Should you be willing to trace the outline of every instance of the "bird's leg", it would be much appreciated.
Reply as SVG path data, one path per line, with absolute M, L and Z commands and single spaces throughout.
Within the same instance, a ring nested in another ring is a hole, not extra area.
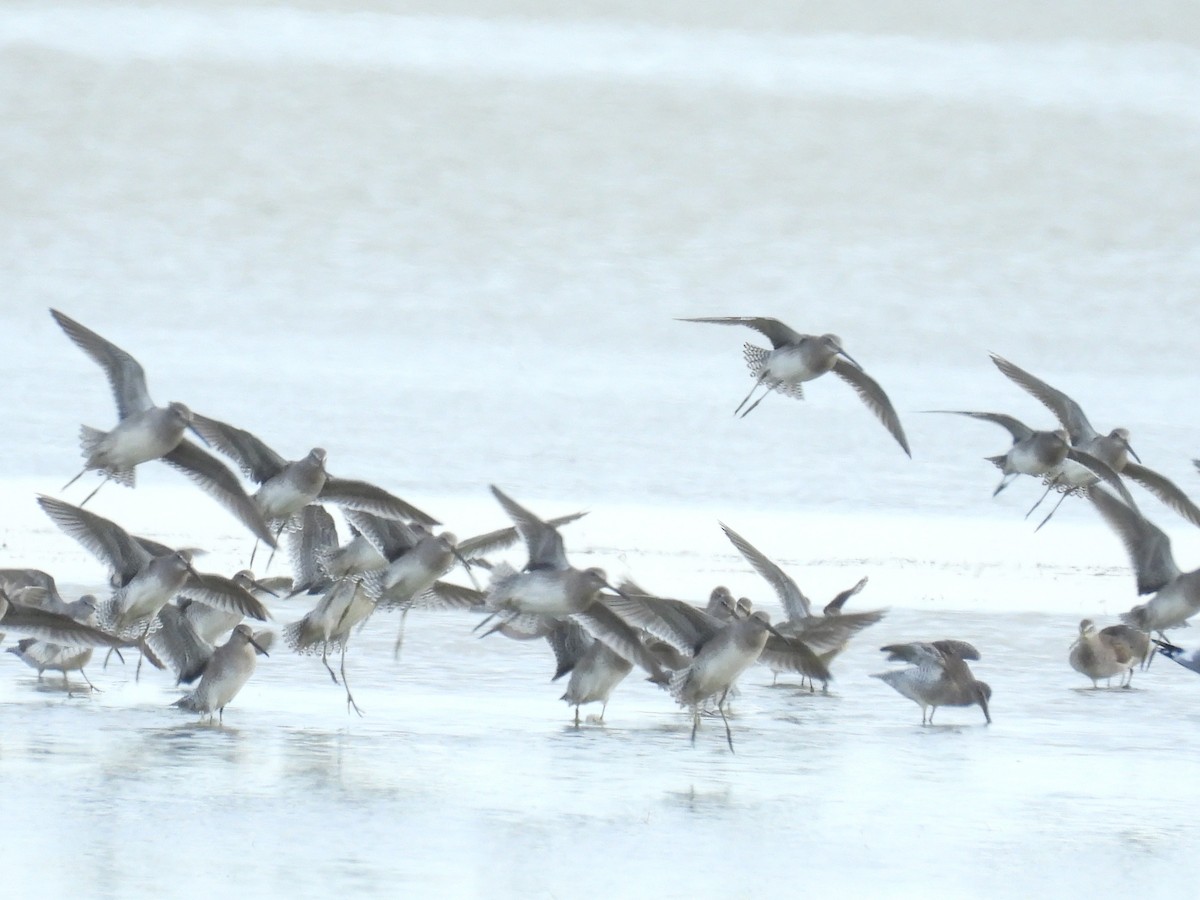
M 253 546 L 251 555 L 249 561 L 248 568 L 253 569 L 254 562 L 258 546 L 259 546 L 259 540 L 257 537 Z
M 995 497 L 1011 483 L 1019 473 L 1014 472 L 1012 473 L 1005 473 L 997 486 L 993 492 L 993 497 Z
M 1054 506 L 1050 512 L 1035 529 L 1035 532 L 1040 530 L 1051 518 L 1069 495 L 1069 492 L 1064 492 L 1057 503 Z
M 334 684 L 338 684 L 339 683 L 336 675 L 329 664 L 327 659 L 328 641 L 323 644 L 321 659 L 332 679 Z
M 85 681 L 88 685 L 91 691 L 96 692 L 100 690 L 95 686 L 90 680 L 82 668 L 79 671 L 81 676 L 83 677 Z
M 274 537 L 277 545 L 281 537 L 283 531 L 286 527 L 289 520 L 285 519 L 276 531 Z M 273 546 L 264 567 L 264 572 L 269 569 L 270 565 L 273 560 L 276 550 Z
M 1047 496 L 1054 488 L 1054 484 L 1052 483 L 1047 486 L 1045 491 L 1027 512 L 1024 518 L 1028 519 L 1035 509 L 1042 504 Z
M 111 478 L 106 474 L 103 480 L 80 502 L 79 506 L 83 507 Z
M 697 732 L 700 720 L 700 713 L 699 704 L 693 705 L 693 728 L 691 732 L 691 742 L 694 747 Z
M 766 391 L 740 415 L 743 419 L 760 404 L 771 391 L 775 385 L 773 384 L 769 384 Z
M 602 703 L 602 710 L 598 722 L 603 723 L 608 701 L 604 700 Z
M 399 629 L 394 646 L 394 660 L 399 660 L 400 654 L 404 639 L 406 618 L 409 610 L 409 606 L 405 606 L 402 610 L 401 615 L 401 620 Z
M 724 706 L 729 690 L 727 687 L 722 693 L 717 705 L 717 709 L 721 716 L 725 727 L 729 749 L 733 752 L 732 736 L 730 726 L 724 710 Z
M 345 662 L 346 644 L 344 641 L 342 646 L 340 670 L 342 678 L 342 683 L 345 688 L 347 697 L 348 713 L 351 707 L 362 718 L 363 713 L 354 700 L 350 691 L 346 677 L 344 668 Z
M 66 483 L 60 490 L 64 491 L 77 481 L 84 474 L 90 470 L 86 465 L 82 470 Z
M 766 376 L 765 371 L 756 379 L 754 384 L 746 396 L 734 411 L 732 414 L 736 416 L 750 399 L 756 389 L 764 383 Z
M 140 675 L 140 670 L 144 656 L 144 652 L 139 649 L 139 655 L 138 664 L 135 670 L 135 683 L 139 681 Z M 148 621 L 138 644 L 144 643 L 149 633 L 151 625 L 154 620 L 153 616 Z
M 578 703 L 575 706 L 574 727 L 578 728 L 580 725 L 580 707 Z

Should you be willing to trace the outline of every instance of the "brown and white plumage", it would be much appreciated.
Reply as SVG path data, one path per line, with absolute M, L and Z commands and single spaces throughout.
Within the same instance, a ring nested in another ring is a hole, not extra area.
M 51 314 L 69 338 L 104 370 L 118 408 L 119 424 L 108 433 L 85 427 L 83 440 L 86 459 L 84 471 L 97 468 L 110 479 L 132 486 L 135 466 L 157 458 L 181 471 L 224 506 L 261 539 L 274 546 L 275 542 L 254 504 L 241 488 L 236 477 L 217 459 L 183 437 L 184 431 L 193 428 L 194 414 L 182 403 L 172 403 L 165 407 L 156 407 L 148 394 L 143 367 L 128 353 L 59 311 L 51 309 Z
M 840 614 L 841 608 L 849 598 L 859 592 L 866 584 L 865 577 L 852 587 L 840 593 L 825 609 L 834 611 L 832 615 L 814 614 L 811 602 L 793 579 L 763 553 L 727 525 L 721 523 L 722 530 L 742 555 L 768 583 L 779 598 L 784 608 L 786 620 L 776 625 L 780 632 L 790 638 L 798 639 L 818 656 L 826 666 L 842 651 L 852 636 L 882 618 L 885 612 L 881 610 L 850 614 Z M 768 665 L 780 658 L 769 654 L 764 660 Z M 787 666 L 774 671 L 795 671 L 795 667 Z
M 831 371 L 854 389 L 856 393 L 911 458 L 911 453 L 904 431 L 892 403 L 883 390 L 844 349 L 840 338 L 833 334 L 813 335 L 799 333 L 776 319 L 767 317 L 697 317 L 679 321 L 746 326 L 764 335 L 773 344 L 770 351 L 747 343 L 744 347 L 744 356 L 755 379 L 755 386 L 734 412 L 739 413 L 757 388 L 761 386 L 798 399 L 803 399 L 802 384 Z M 742 413 L 743 417 L 753 410 L 764 397 L 765 393 Z
M 932 642 L 916 642 L 883 646 L 882 651 L 888 654 L 887 660 L 909 663 L 906 668 L 871 674 L 922 707 L 922 724 L 932 724 L 934 714 L 939 706 L 959 706 L 980 705 L 987 722 L 991 722 L 989 708 L 991 689 L 989 685 L 976 679 L 967 664 L 966 660 L 979 660 L 979 655 L 975 648 L 967 642 L 954 640 L 941 640 Z
M 234 629 L 228 641 L 215 649 L 204 668 L 196 689 L 175 702 L 174 706 L 212 717 L 215 712 L 223 722 L 223 709 L 238 693 L 255 670 L 257 663 L 257 654 L 267 655 L 267 651 L 248 625 L 241 624 Z
M 990 356 L 997 368 L 1019 386 L 1041 402 L 1051 411 L 1067 431 L 1072 446 L 1088 453 L 1106 463 L 1113 471 L 1138 483 L 1168 507 L 1194 525 L 1200 526 L 1200 509 L 1178 486 L 1161 474 L 1141 464 L 1130 443 L 1130 432 L 1120 426 L 1103 435 L 1093 427 L 1079 404 L 1066 394 L 993 352 Z
M 1123 684 L 1126 673 L 1130 673 L 1136 661 L 1130 636 L 1120 629 L 1132 631 L 1128 626 L 1122 625 L 1098 630 L 1092 620 L 1085 619 L 1080 622 L 1078 636 L 1069 649 L 1068 660 L 1072 668 L 1092 680 L 1094 688 L 1098 687 L 1098 680 L 1121 676 Z

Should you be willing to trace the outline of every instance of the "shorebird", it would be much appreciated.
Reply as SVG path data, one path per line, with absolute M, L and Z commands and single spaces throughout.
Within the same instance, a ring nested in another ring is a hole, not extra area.
M 1174 559 L 1168 536 L 1138 512 L 1126 506 L 1110 494 L 1097 486 L 1084 488 L 1088 497 L 1123 543 L 1133 567 L 1138 595 L 1155 594 L 1148 602 L 1136 606 L 1121 616 L 1123 623 L 1147 633 L 1158 633 L 1161 638 L 1166 629 L 1180 626 L 1200 610 L 1200 569 L 1185 573 L 1180 570 Z
M 670 681 L 669 690 L 680 705 L 691 707 L 693 718 L 691 740 L 694 745 L 699 724 L 701 707 L 709 699 L 716 698 L 716 707 L 725 727 L 728 746 L 733 751 L 732 734 L 724 707 L 730 691 L 743 672 L 760 659 L 773 632 L 778 635 L 771 626 L 769 615 L 762 611 L 755 611 L 745 618 L 736 618 L 726 622 L 698 647 L 689 665 L 675 673 Z
M 1200 647 L 1186 650 L 1166 641 L 1157 639 L 1153 642 L 1157 645 L 1157 652 L 1176 662 L 1182 666 L 1200 674 Z
M 171 705 L 208 716 L 210 722 L 214 712 L 218 714 L 219 721 L 223 722 L 223 709 L 239 692 L 256 668 L 258 654 L 268 655 L 267 651 L 248 625 L 240 624 L 233 631 L 228 641 L 213 652 L 204 669 L 197 688 Z
M 66 646 L 33 638 L 26 638 L 18 641 L 16 645 L 7 649 L 32 668 L 36 669 L 40 681 L 45 670 L 60 671 L 63 676 L 63 684 L 69 691 L 70 685 L 68 673 L 77 670 L 87 683 L 90 690 L 97 690 L 84 671 L 84 667 L 91 661 L 93 654 L 93 647 Z
M 389 492 L 368 482 L 339 478 L 329 475 L 325 469 L 326 451 L 318 447 L 299 460 L 287 460 L 250 432 L 204 416 L 193 415 L 193 427 L 209 444 L 235 461 L 247 477 L 260 486 L 252 498 L 262 518 L 275 528 L 276 538 L 305 507 L 313 503 L 329 503 L 345 509 L 359 510 L 390 519 L 413 521 L 428 526 L 439 524 L 436 519 Z
M 122 638 L 143 640 L 156 626 L 158 611 L 178 593 L 215 607 L 260 620 L 270 618 L 265 606 L 245 589 L 230 579 L 217 575 L 197 572 L 191 562 L 192 552 L 161 547 L 162 553 L 151 552 L 140 539 L 136 539 L 114 522 L 56 499 L 43 496 L 37 502 L 56 525 L 110 568 L 114 595 L 99 605 L 98 615 L 102 628 Z
M 10 597 L 4 589 L 0 587 L 0 627 L 62 645 L 104 647 L 115 650 L 126 647 L 141 646 L 139 642 L 123 639 L 91 625 L 78 621 L 70 616 L 24 604 Z
M 668 677 L 635 630 L 605 604 L 614 596 L 619 596 L 621 591 L 609 584 L 604 570 L 596 567 L 581 570 L 569 565 L 561 536 L 555 527 L 521 506 L 493 485 L 493 494 L 514 522 L 516 530 L 526 545 L 528 561 L 520 573 L 505 563 L 494 566 L 485 602 L 486 609 L 491 613 L 476 629 L 498 618 L 511 629 L 528 633 L 543 632 L 547 622 L 571 618 L 616 653 L 644 669 L 655 683 L 666 683 Z M 613 593 L 601 597 L 605 588 Z
M 680 319 L 680 321 L 746 326 L 764 335 L 772 343 L 772 350 L 767 350 L 748 343 L 744 345 L 743 354 L 756 384 L 733 412 L 746 417 L 771 390 L 798 399 L 803 399 L 803 383 L 819 377 L 830 371 L 851 385 L 860 398 L 883 424 L 911 459 L 911 452 L 902 426 L 891 402 L 883 390 L 844 349 L 840 338 L 835 334 L 812 335 L 798 333 L 777 319 L 764 317 L 701 317 Z M 765 392 L 743 412 L 743 408 L 760 385 L 766 388 Z
M 1092 426 L 1079 404 L 1067 395 L 993 352 L 991 358 L 1000 371 L 1046 406 L 1067 431 L 1072 446 L 1088 453 L 1106 463 L 1113 471 L 1138 483 L 1171 509 L 1193 524 L 1200 526 L 1200 509 L 1178 486 L 1161 474 L 1140 464 L 1140 460 L 1130 444 L 1130 432 L 1122 427 L 1115 428 L 1106 434 L 1101 434 Z M 1056 486 L 1051 484 L 1048 491 Z
M 1013 444 L 1006 453 L 985 458 L 1004 473 L 992 496 L 999 494 L 1019 473 L 1050 480 L 1061 472 L 1065 461 L 1069 460 L 1087 468 L 1113 487 L 1132 508 L 1136 509 L 1136 505 L 1118 476 L 1107 463 L 1087 452 L 1070 446 L 1066 429 L 1051 431 L 1039 431 L 1032 429 L 1014 417 L 998 413 L 954 410 L 933 410 L 928 412 L 960 415 L 994 423 L 1006 429 L 1013 438 Z M 1072 492 L 1082 490 L 1085 485 L 1071 487 Z
M 793 579 L 776 564 L 739 534 L 723 523 L 719 523 L 724 533 L 739 552 L 770 585 L 782 603 L 787 620 L 776 626 L 783 635 L 801 640 L 827 667 L 844 648 L 851 636 L 882 619 L 885 611 L 879 610 L 861 613 L 841 614 L 840 610 L 848 599 L 859 592 L 867 584 L 865 578 L 849 589 L 840 593 L 825 608 L 822 614 L 814 615 L 811 603 Z
M 580 707 L 587 703 L 602 702 L 602 709 L 597 721 L 602 722 L 609 698 L 615 687 L 629 675 L 633 668 L 633 663 L 590 635 L 581 625 L 569 620 L 556 624 L 547 635 L 556 657 L 557 668 L 553 681 L 571 673 L 565 692 L 560 699 L 575 707 L 574 726 L 580 726 Z
M 882 651 L 888 654 L 887 661 L 900 661 L 910 663 L 906 668 L 871 674 L 922 707 L 922 724 L 933 724 L 933 716 L 939 706 L 968 706 L 978 704 L 984 713 L 986 721 L 990 723 L 989 703 L 992 691 L 989 685 L 975 679 L 965 660 L 979 660 L 979 654 L 970 643 L 953 640 L 939 640 L 931 643 L 919 642 L 883 646 Z
M 1098 631 L 1091 619 L 1083 619 L 1079 626 L 1079 636 L 1071 646 L 1068 658 L 1073 669 L 1091 679 L 1095 690 L 1098 686 L 1098 679 L 1109 679 L 1118 675 L 1122 676 L 1123 686 L 1125 673 L 1131 673 L 1136 662 L 1130 634 L 1134 630 L 1125 625 L 1110 626 Z
M 244 617 L 240 612 L 215 607 L 181 595 L 160 609 L 157 614 L 158 624 L 147 640 L 154 652 L 177 673 L 177 684 L 193 682 L 199 677 L 213 652 L 217 641 L 243 621 Z M 250 570 L 241 570 L 232 577 L 232 582 L 260 601 L 266 596 L 278 596 L 272 586 L 256 579 Z M 291 579 L 282 579 L 289 584 Z
M 304 655 L 320 654 L 322 662 L 336 685 L 339 681 L 328 661 L 328 654 L 332 650 L 340 653 L 341 684 L 346 692 L 348 714 L 351 708 L 362 717 L 363 713 L 352 696 L 345 673 L 345 655 L 351 631 L 370 616 L 375 608 L 375 602 L 355 579 L 338 579 L 326 592 L 310 612 L 283 630 L 283 638 L 289 649 Z
M 653 652 L 675 671 L 668 688 L 679 703 L 693 710 L 693 743 L 702 705 L 715 697 L 724 722 L 731 751 L 732 740 L 724 705 L 738 677 L 753 663 L 762 662 L 776 670 L 797 672 L 810 678 L 827 682 L 831 677 L 825 665 L 803 641 L 786 637 L 773 626 L 765 612 L 740 612 L 742 604 L 726 605 L 730 618 L 720 619 L 684 601 L 654 596 L 636 585 L 624 582 L 621 596 L 608 601 L 614 612 L 633 626 L 644 630 L 666 644 L 676 659 L 667 662 L 668 653 L 656 646 Z M 713 592 L 714 597 L 727 591 L 719 587 Z
M 217 459 L 183 437 L 185 430 L 194 430 L 194 414 L 182 403 L 173 402 L 166 407 L 156 407 L 148 394 L 143 367 L 128 353 L 57 310 L 51 309 L 51 314 L 69 338 L 104 370 L 115 398 L 119 417 L 118 425 L 107 433 L 84 425 L 81 431 L 81 440 L 86 461 L 83 470 L 67 483 L 67 487 L 88 470 L 99 470 L 106 478 L 133 487 L 135 466 L 158 458 L 181 471 L 229 510 L 260 539 L 275 547 L 275 541 L 257 508 L 243 490 L 234 474 Z

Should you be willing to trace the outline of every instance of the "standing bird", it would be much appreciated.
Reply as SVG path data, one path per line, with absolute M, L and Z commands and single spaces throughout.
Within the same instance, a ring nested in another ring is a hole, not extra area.
M 91 661 L 93 654 L 93 647 L 66 646 L 33 638 L 26 638 L 19 641 L 15 646 L 7 648 L 7 652 L 12 653 L 38 672 L 38 679 L 41 680 L 43 672 L 47 670 L 61 672 L 63 676 L 63 686 L 69 690 L 70 684 L 68 673 L 77 670 L 87 683 L 89 690 L 97 690 L 84 671 L 84 667 Z
M 1162 638 L 1164 630 L 1181 626 L 1200 610 L 1200 569 L 1182 573 L 1173 557 L 1169 538 L 1165 533 L 1135 510 L 1129 508 L 1103 489 L 1092 486 L 1085 489 L 1087 495 L 1124 545 L 1133 568 L 1138 595 L 1155 594 L 1148 602 L 1136 606 L 1121 616 L 1123 623 L 1146 633 L 1158 633 Z
M 223 722 L 223 709 L 238 693 L 255 670 L 257 654 L 268 655 L 267 651 L 259 641 L 247 624 L 240 624 L 233 631 L 228 641 L 215 650 L 204 669 L 197 688 L 171 705 L 208 716 L 210 722 L 214 712 L 218 713 L 219 721 Z
M 1178 486 L 1161 474 L 1140 464 L 1140 460 L 1130 443 L 1130 432 L 1122 427 L 1112 429 L 1108 434 L 1101 434 L 1094 429 L 1078 403 L 1065 394 L 993 352 L 991 358 L 1000 371 L 1046 406 L 1067 431 L 1072 446 L 1088 453 L 1106 463 L 1113 471 L 1138 483 L 1171 509 L 1193 524 L 1200 527 L 1200 509 Z
M 1122 685 L 1126 672 L 1131 673 L 1136 661 L 1129 633 L 1134 631 L 1125 625 L 1111 626 L 1098 631 L 1091 619 L 1083 619 L 1079 625 L 1079 636 L 1071 646 L 1068 659 L 1073 669 L 1091 679 L 1093 683 L 1093 689 L 1098 688 L 1098 680 L 1102 678 L 1107 680 L 1118 675 L 1122 676 Z
M 693 712 L 692 739 L 694 743 L 702 705 L 714 698 L 725 723 L 727 738 L 732 751 L 732 736 L 723 707 L 738 678 L 753 662 L 763 662 L 775 670 L 798 672 L 812 679 L 828 682 L 831 677 L 823 662 L 802 641 L 787 637 L 772 626 L 766 612 L 741 613 L 742 605 L 723 600 L 728 590 L 717 588 L 709 602 L 723 601 L 729 618 L 719 618 L 684 601 L 649 595 L 634 585 L 625 583 L 622 595 L 609 601 L 614 611 L 633 626 L 644 630 L 667 645 L 666 649 L 656 645 L 653 650 L 675 671 L 668 688 L 681 705 L 690 706 Z
M 755 385 L 734 411 L 744 417 L 757 406 L 771 389 L 798 399 L 803 399 L 802 382 L 813 380 L 830 371 L 851 385 L 862 400 L 888 430 L 911 459 L 911 452 L 898 416 L 889 399 L 882 389 L 842 347 L 841 339 L 835 334 L 813 335 L 798 333 L 775 318 L 759 317 L 702 317 L 680 319 L 680 321 L 747 326 L 759 332 L 770 340 L 773 349 L 767 350 L 748 343 L 744 345 L 743 355 L 755 380 Z M 742 412 L 756 389 L 762 385 L 766 390 L 758 399 Z
M 602 722 L 610 695 L 617 685 L 627 677 L 633 668 L 633 663 L 590 635 L 581 625 L 569 620 L 552 628 L 547 637 L 555 651 L 557 670 L 553 681 L 570 672 L 570 677 L 565 691 L 560 699 L 575 707 L 574 726 L 580 726 L 580 705 L 601 701 L 602 709 L 597 721 Z
M 676 672 L 669 685 L 670 692 L 681 706 L 690 706 L 693 717 L 691 740 L 694 745 L 699 724 L 701 708 L 705 701 L 715 697 L 717 710 L 724 724 L 729 748 L 733 751 L 732 735 L 724 707 L 729 694 L 741 674 L 759 659 L 772 633 L 778 634 L 771 626 L 768 614 L 757 610 L 745 618 L 735 618 L 728 621 L 701 644 L 688 666 Z
M 887 661 L 900 661 L 910 663 L 906 668 L 871 674 L 922 707 L 922 724 L 933 724 L 933 716 L 939 706 L 968 706 L 978 704 L 990 725 L 989 701 L 992 693 L 989 684 L 976 680 L 965 660 L 979 660 L 979 654 L 970 643 L 954 640 L 940 640 L 931 643 L 919 642 L 883 646 L 882 651 L 888 654 Z
M 106 478 L 133 487 L 135 466 L 157 458 L 180 470 L 230 511 L 260 539 L 275 547 L 275 541 L 257 508 L 243 490 L 232 472 L 217 459 L 182 437 L 186 429 L 195 430 L 193 413 L 181 403 L 172 403 L 165 407 L 156 407 L 148 394 L 143 367 L 128 353 L 60 312 L 52 309 L 51 314 L 70 339 L 104 370 L 114 395 L 120 420 L 117 426 L 107 433 L 83 425 L 81 439 L 86 461 L 83 469 L 67 486 L 89 470 L 99 470 Z

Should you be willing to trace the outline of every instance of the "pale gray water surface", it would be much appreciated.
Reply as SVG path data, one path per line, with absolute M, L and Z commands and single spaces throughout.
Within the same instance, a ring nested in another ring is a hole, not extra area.
M 1094 692 L 1065 663 L 1080 617 L 1111 619 L 1135 601 L 1122 547 L 1084 504 L 1068 502 L 1041 534 L 1020 519 L 1040 489 L 1025 482 L 990 500 L 996 474 L 981 458 L 1008 446 L 1002 429 L 917 413 L 928 408 L 995 409 L 1047 428 L 1051 417 L 990 365 L 993 350 L 1071 394 L 1101 431 L 1123 424 L 1146 463 L 1196 493 L 1195 337 L 1200 331 L 1200 17 L 1189 3 L 939 4 L 662 3 L 280 3 L 197 2 L 0 5 L 0 256 L 3 273 L 0 565 L 44 567 L 74 591 L 98 588 L 104 573 L 35 507 L 78 470 L 78 424 L 109 427 L 116 417 L 100 371 L 57 330 L 46 307 L 61 310 L 138 356 L 154 396 L 249 429 L 292 458 L 324 445 L 335 474 L 373 479 L 467 534 L 506 524 L 485 490 L 493 481 L 538 513 L 593 512 L 566 532 L 571 553 L 668 594 L 700 598 L 718 581 L 776 608 L 716 528 L 721 518 L 781 563 L 816 600 L 871 575 L 857 606 L 892 610 L 836 663 L 833 696 L 812 696 L 750 672 L 737 699 L 733 756 L 713 721 L 688 745 L 688 716 L 636 677 L 615 692 L 604 727 L 571 728 L 545 645 L 474 639 L 471 616 L 413 614 L 402 661 L 389 658 L 396 621 L 375 619 L 352 641 L 348 667 L 365 719 L 351 718 L 319 662 L 276 648 L 214 729 L 168 707 L 176 692 L 155 672 L 132 684 L 129 665 L 91 673 L 104 693 L 71 699 L 6 654 L 0 661 L 0 779 L 11 816 L 0 858 L 6 885 L 56 896 L 182 896 L 239 885 L 247 896 L 416 893 L 467 896 L 753 895 L 802 889 L 866 894 L 1075 895 L 1126 883 L 1143 895 L 1167 894 L 1196 857 L 1195 676 L 1161 660 L 1128 691 Z M 729 415 L 749 386 L 739 349 L 754 334 L 674 322 L 674 316 L 774 315 L 801 331 L 834 332 L 891 396 L 913 446 L 909 462 L 844 383 L 822 379 L 801 402 L 771 396 L 744 422 Z M 170 471 L 149 466 L 135 491 L 108 486 L 89 505 L 138 533 L 211 550 L 204 566 L 232 572 L 247 561 L 250 543 L 224 514 Z M 943 710 L 923 729 L 918 708 L 873 679 L 883 642 L 946 636 L 972 641 L 984 654 L 975 671 L 995 689 L 991 728 L 976 710 Z M 1170 534 L 1184 569 L 1200 558 L 1195 532 L 1146 497 L 1143 509 Z M 302 614 L 279 602 L 277 622 Z

